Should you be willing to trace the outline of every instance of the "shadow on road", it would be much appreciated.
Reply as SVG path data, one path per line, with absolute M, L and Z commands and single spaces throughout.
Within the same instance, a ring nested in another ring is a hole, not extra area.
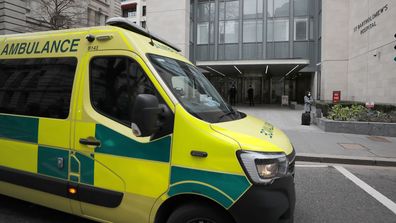
M 93 223 L 95 222 L 85 219 L 81 218 L 68 214 L 55 210 L 36 205 L 31 203 L 0 195 L 0 222 L 21 223 L 27 223 L 25 222 L 34 223 L 51 223 L 55 222 L 60 223 L 68 223 L 72 222 L 81 223 Z

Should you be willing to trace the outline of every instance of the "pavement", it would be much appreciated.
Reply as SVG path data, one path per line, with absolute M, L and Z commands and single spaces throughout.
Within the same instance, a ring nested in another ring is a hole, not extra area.
M 282 130 L 287 134 L 296 150 L 297 156 L 297 161 L 305 161 L 331 163 L 337 163 L 363 165 L 386 166 L 396 166 L 396 137 L 391 137 L 373 136 L 325 132 L 315 125 L 305 126 L 301 125 L 301 118 L 302 110 L 293 110 L 287 107 L 283 107 L 270 105 L 261 105 L 256 107 L 242 106 L 235 106 L 238 110 L 271 123 Z

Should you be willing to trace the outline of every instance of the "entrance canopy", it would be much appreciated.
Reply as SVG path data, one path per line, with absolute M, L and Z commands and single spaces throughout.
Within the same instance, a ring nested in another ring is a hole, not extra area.
M 269 74 L 269 75 L 281 77 L 286 79 L 289 77 L 291 77 L 302 69 L 310 64 L 310 61 L 305 59 L 279 59 L 275 60 L 248 60 L 226 61 L 197 61 L 196 64 L 198 67 L 210 73 L 215 74 L 222 76 L 227 77 L 239 76 L 248 73 L 256 73 L 265 75 Z

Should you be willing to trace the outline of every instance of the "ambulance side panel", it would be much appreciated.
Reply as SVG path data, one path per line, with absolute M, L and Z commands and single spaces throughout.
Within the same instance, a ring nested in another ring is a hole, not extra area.
M 0 65 L 1 69 L 0 88 L 0 192 L 7 195 L 67 212 L 72 212 L 67 191 L 69 176 L 69 167 L 70 161 L 72 122 L 75 92 L 74 87 L 78 81 L 79 63 L 82 62 L 78 58 L 82 53 L 80 47 L 86 33 L 83 29 L 76 32 L 49 35 L 39 34 L 18 35 L 3 37 L 0 41 Z

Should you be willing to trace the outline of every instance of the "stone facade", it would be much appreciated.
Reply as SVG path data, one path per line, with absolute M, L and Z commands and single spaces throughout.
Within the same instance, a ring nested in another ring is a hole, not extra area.
M 0 0 L 0 34 L 7 34 L 24 32 L 25 31 L 27 27 L 26 22 L 26 5 L 25 1 L 21 0 Z
M 8 34 L 28 32 L 42 31 L 50 29 L 49 25 L 40 20 L 38 9 L 40 6 L 38 0 L 0 0 L 0 35 L 4 34 Z M 78 1 L 81 8 L 81 14 L 78 19 L 78 23 L 72 25 L 71 28 L 77 27 L 81 27 L 103 25 L 108 18 L 121 16 L 121 11 L 120 0 L 82 0 Z
M 394 59 L 396 52 L 394 48 L 396 44 L 395 34 L 396 20 L 396 1 L 390 0 L 323 0 L 322 11 L 323 16 L 322 23 L 322 56 L 321 67 L 322 71 L 321 86 L 321 94 L 324 100 L 331 100 L 333 91 L 341 90 L 341 100 L 392 104 L 396 104 L 396 63 Z
M 89 0 L 87 14 L 88 12 L 87 21 L 87 26 L 93 26 L 104 25 L 106 20 L 109 18 L 114 17 L 120 17 L 121 15 L 121 5 L 120 0 Z
M 159 35 L 163 38 L 174 44 L 182 50 L 182 54 L 188 57 L 189 55 L 189 51 L 190 17 L 190 1 L 170 0 L 147 0 L 147 28 L 155 33 Z

